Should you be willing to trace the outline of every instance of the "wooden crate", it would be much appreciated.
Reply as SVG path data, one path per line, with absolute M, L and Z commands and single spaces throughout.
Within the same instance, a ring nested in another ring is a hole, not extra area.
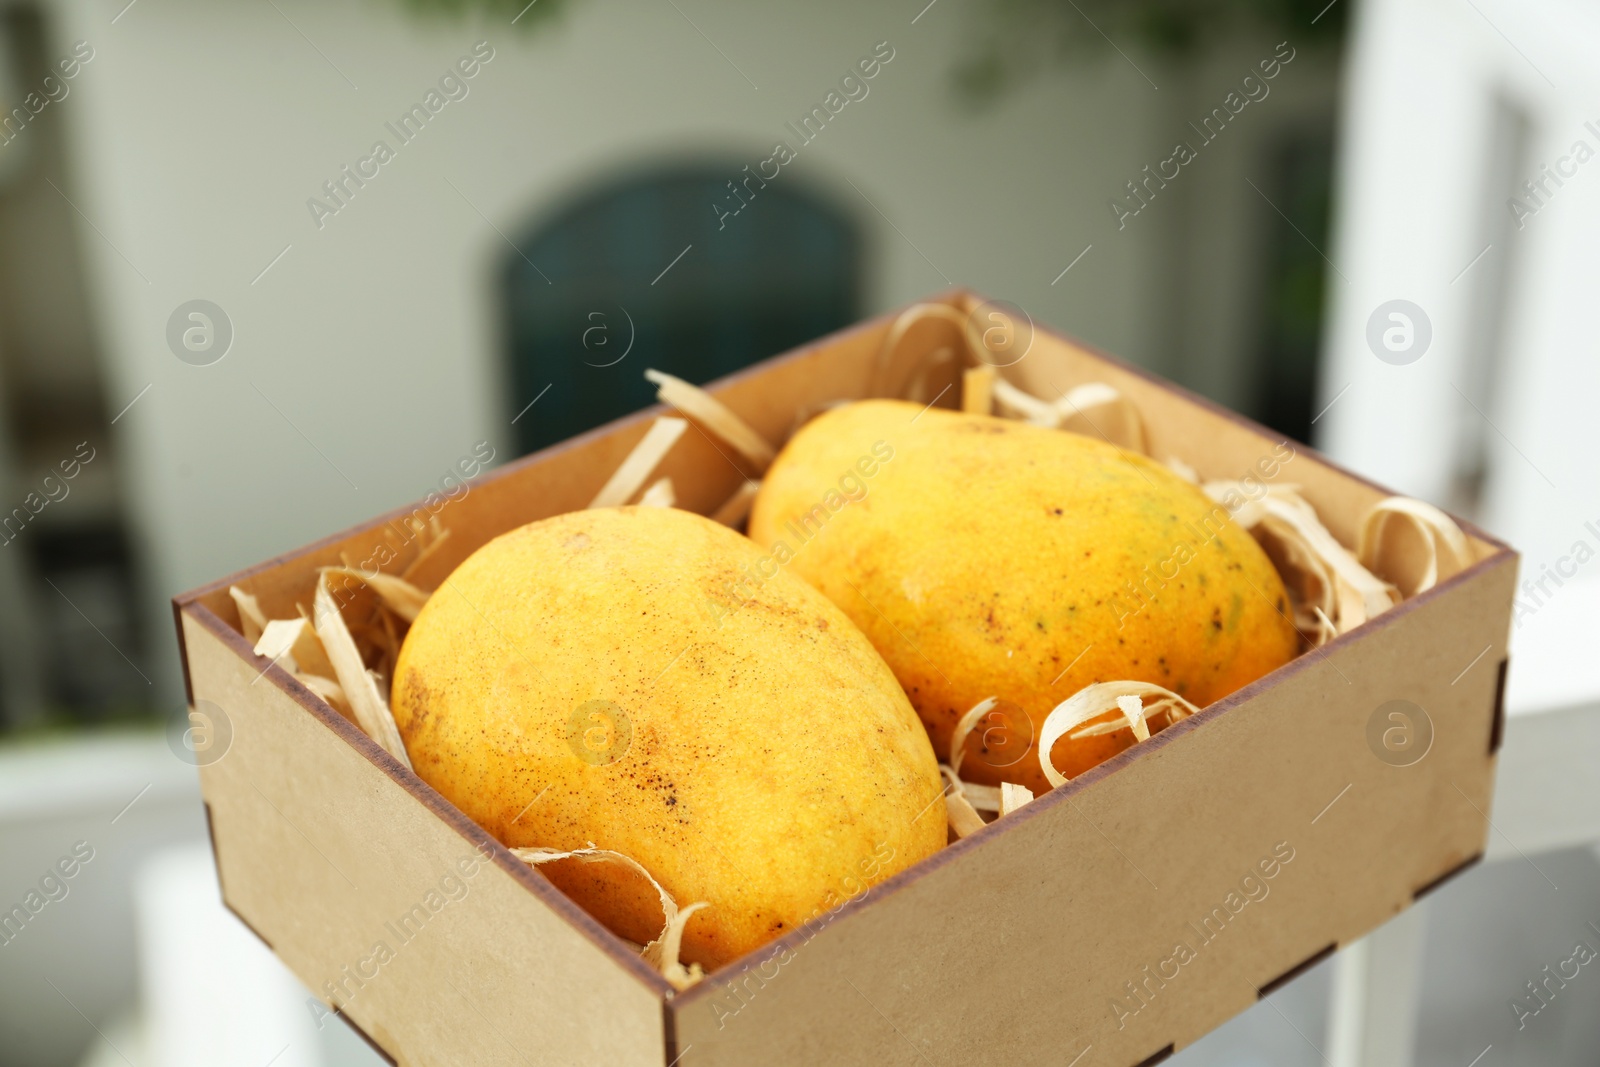
M 288 617 L 312 589 L 317 569 L 406 537 L 408 508 L 174 599 L 190 699 L 221 707 L 234 733 L 226 756 L 200 769 L 225 903 L 311 987 L 392 1060 L 407 1065 L 490 1063 L 645 1065 L 983 1064 L 1126 1067 L 1159 1061 L 1394 914 L 1482 855 L 1488 827 L 1517 557 L 1508 547 L 1463 524 L 1481 557 L 1473 567 L 1220 701 L 806 926 L 676 993 L 624 944 L 281 669 L 252 654 L 226 589 L 234 583 L 257 595 L 270 617 Z M 1026 357 L 1003 373 L 1042 397 L 1090 380 L 1121 389 L 1143 411 L 1154 456 L 1179 455 L 1207 478 L 1242 477 L 1282 436 L 1041 327 Z M 478 478 L 442 515 L 452 533 L 436 560 L 440 578 L 490 537 L 525 523 L 585 506 L 659 411 L 621 420 Z M 786 438 L 798 412 L 835 398 L 866 396 L 889 314 L 715 382 L 709 390 L 772 440 Z M 1299 485 L 1335 535 L 1350 545 L 1359 516 L 1389 493 L 1300 447 L 1276 478 Z M 691 430 L 664 462 L 683 508 L 708 513 L 741 481 L 705 435 Z M 1379 705 L 1400 698 L 1424 707 L 1435 729 L 1431 750 L 1404 768 L 1381 761 L 1368 746 L 1368 724 Z M 932 323 L 906 336 L 904 359 L 959 342 L 957 327 Z M 937 299 L 970 314 L 982 301 L 956 292 Z M 927 384 L 930 396 L 960 372 L 949 363 Z

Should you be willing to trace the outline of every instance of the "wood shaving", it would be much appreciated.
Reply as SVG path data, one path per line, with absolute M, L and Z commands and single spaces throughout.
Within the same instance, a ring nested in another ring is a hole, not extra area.
M 1001 805 L 1001 788 L 962 780 L 961 784 L 962 794 L 973 809 L 980 813 L 998 813 Z M 948 767 L 941 770 L 947 771 Z
M 1393 584 L 1407 597 L 1423 592 L 1471 565 L 1475 560 L 1474 552 L 1459 526 L 1443 511 L 1425 502 L 1403 497 L 1390 497 L 1378 503 L 1366 515 L 1360 528 L 1356 555 L 1361 564 L 1370 571 Z
M 414 621 L 431 594 L 421 589 L 402 578 L 375 571 L 365 571 L 354 567 L 321 567 L 322 573 L 349 577 L 363 583 L 376 594 L 384 606 L 409 623 Z
M 959 838 L 965 838 L 986 825 L 965 794 L 965 790 L 972 787 L 964 783 L 950 768 L 941 766 L 941 772 L 948 781 L 944 796 L 946 803 L 947 817 L 951 831 Z
M 1124 680 L 1090 684 L 1052 709 L 1040 726 L 1038 748 L 1041 769 L 1053 788 L 1069 780 L 1052 765 L 1050 755 L 1056 741 L 1070 734 L 1075 738 L 1133 728 L 1136 738 L 1139 731 L 1134 723 L 1144 725 L 1149 718 L 1161 713 L 1171 722 L 1195 713 L 1198 708 L 1177 694 L 1152 683 Z M 1124 721 L 1097 725 L 1075 733 L 1073 729 L 1101 717 L 1121 712 Z M 1130 706 L 1119 698 L 1136 698 Z M 1151 699 L 1150 708 L 1144 708 L 1143 699 Z M 1108 724 L 1112 729 L 1101 729 Z
M 1322 524 L 1313 506 L 1289 485 L 1270 485 L 1263 494 L 1259 483 L 1253 488 L 1237 481 L 1205 482 L 1204 492 L 1225 505 L 1230 495 L 1244 502 L 1232 511 L 1233 519 L 1250 531 L 1262 545 L 1283 578 L 1291 599 L 1294 625 L 1314 648 L 1391 608 L 1400 598 L 1400 590 L 1369 572 Z
M 739 528 L 744 524 L 750 513 L 755 499 L 760 489 L 760 482 L 746 480 L 728 500 L 721 505 L 711 517 L 715 521 L 732 528 Z
M 354 713 L 342 688 L 338 683 L 324 676 L 307 673 L 298 673 L 294 676 L 310 690 L 336 710 L 341 716 L 359 727 L 359 723 L 355 721 Z
M 993 391 L 997 376 L 995 369 L 987 364 L 965 369 L 963 375 L 961 408 L 963 412 L 987 415 L 991 414 L 993 406 Z
M 1002 416 L 1047 428 L 1056 428 L 1104 440 L 1120 448 L 1144 454 L 1147 448 L 1142 418 L 1135 405 L 1113 386 L 1100 382 L 1084 383 L 1073 388 L 1053 403 L 1044 401 L 1000 378 L 994 385 L 994 397 Z
M 764 473 L 776 457 L 776 450 L 762 435 L 710 393 L 681 379 L 653 369 L 644 371 L 646 379 L 658 385 L 657 398 L 693 419 L 735 449 L 759 473 Z
M 1112 386 L 1097 381 L 1075 386 L 1054 404 L 1062 413 L 1060 429 L 1100 438 L 1120 448 L 1143 454 L 1147 449 L 1142 418 L 1136 406 Z
M 591 844 L 588 848 L 566 851 L 544 848 L 512 848 L 511 853 L 534 867 L 549 863 L 571 859 L 583 863 L 609 863 L 622 865 L 642 875 L 658 893 L 664 916 L 663 932 L 641 950 L 644 959 L 676 989 L 682 991 L 699 982 L 705 976 L 699 964 L 683 965 L 680 960 L 681 942 L 685 926 L 694 913 L 708 906 L 705 902 L 696 902 L 680 909 L 673 898 L 643 865 L 621 852 L 597 848 Z
M 256 597 L 235 586 L 230 586 L 228 592 L 236 606 L 240 617 L 242 635 L 253 645 L 259 640 L 268 622 Z
M 668 508 L 674 507 L 677 500 L 673 484 L 670 477 L 663 477 L 651 485 L 640 498 L 639 502 L 640 506 Z
M 964 714 L 958 722 L 952 732 L 948 757 L 950 770 L 958 775 L 965 753 L 965 743 L 972 730 L 986 713 L 995 707 L 998 701 L 998 697 L 989 697 L 975 705 Z
M 933 303 L 919 303 L 909 307 L 897 317 L 888 330 L 877 354 L 867 388 L 866 396 L 905 396 L 908 391 L 906 385 L 926 366 L 928 359 L 940 350 L 923 357 L 904 374 L 898 387 L 891 387 L 890 376 L 893 366 L 893 359 L 903 339 L 914 326 L 926 321 L 943 321 L 954 325 L 963 331 L 970 352 L 974 353 L 982 348 L 981 335 L 973 345 L 974 327 L 967 316 L 949 305 Z
M 1003 379 L 998 379 L 994 384 L 994 400 L 1002 417 L 1023 421 L 1046 428 L 1057 428 L 1060 423 L 1060 412 L 1052 405 L 1015 386 Z
M 1169 455 L 1164 461 L 1165 465 L 1174 473 L 1184 480 L 1196 485 L 1200 484 L 1201 480 L 1196 469 L 1178 457 Z
M 325 571 L 319 578 L 314 599 L 313 624 L 333 667 L 338 682 L 353 711 L 356 722 L 370 738 L 408 769 L 411 765 L 389 705 L 374 675 L 366 669 L 360 653 L 329 587 L 328 576 Z
M 661 417 L 656 419 L 650 428 L 589 504 L 589 508 L 620 506 L 626 504 L 637 493 L 665 456 L 688 428 L 688 421 L 679 418 Z
M 272 660 L 295 676 L 308 673 L 326 677 L 334 672 L 320 640 L 307 620 L 302 617 L 289 620 L 270 620 L 253 649 L 255 654 Z
M 1133 734 L 1138 741 L 1145 741 L 1149 739 L 1150 733 L 1141 698 L 1136 695 L 1123 695 L 1116 698 L 1117 706 L 1123 713 Z
M 289 620 L 269 620 L 253 650 L 256 655 L 266 657 L 287 671 L 346 719 L 354 722 L 353 712 L 341 686 L 328 677 L 335 672 L 320 640 L 308 619 L 299 617 Z
M 999 815 L 1002 817 L 1031 802 L 1035 799 L 1031 790 L 1025 786 L 1009 782 L 1003 782 L 1000 787 Z

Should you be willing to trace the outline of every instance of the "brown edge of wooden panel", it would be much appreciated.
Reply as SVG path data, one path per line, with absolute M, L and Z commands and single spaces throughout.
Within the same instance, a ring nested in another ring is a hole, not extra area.
M 171 601 L 175 626 L 177 633 L 177 641 L 181 672 L 185 691 L 186 708 L 192 708 L 194 704 L 193 688 L 190 676 L 185 634 L 182 619 L 183 606 L 190 601 L 184 599 L 188 594 L 173 597 Z
M 208 837 L 220 894 L 226 899 L 226 895 L 222 888 L 222 877 L 220 860 L 217 849 L 211 805 L 202 799 L 203 808 Z
M 393 1067 L 399 1067 L 399 1061 L 387 1052 L 379 1043 L 348 1015 L 344 1014 L 339 1006 L 328 1005 L 330 1014 L 338 1019 L 364 1041 L 380 1058 Z
M 1169 1043 L 1150 1056 L 1138 1062 L 1132 1067 L 1152 1067 L 1166 1060 L 1174 1054 L 1176 1049 L 1175 1043 Z
M 1412 898 L 1413 903 L 1420 900 L 1425 896 L 1482 861 L 1485 853 L 1479 852 L 1470 857 L 1413 891 Z
M 681 1057 L 677 1047 L 676 1018 L 673 1011 L 670 998 L 662 998 L 662 1020 L 664 1044 L 664 1060 L 667 1067 L 673 1067 Z
M 1096 359 L 1182 398 L 1214 415 L 1267 439 L 1290 441 L 1312 461 L 1351 480 L 1387 495 L 1399 495 L 1392 490 L 1338 463 L 1308 444 L 1293 439 L 1142 367 L 1046 326 L 1034 323 L 1035 330 L 1089 354 Z M 1493 555 L 1514 551 L 1510 545 L 1472 523 L 1456 515 L 1447 513 L 1463 531 L 1497 550 Z
M 1498 666 L 1492 725 L 1488 751 L 1491 756 L 1496 756 L 1503 742 L 1506 715 L 1505 708 L 1505 698 L 1509 661 L 1509 657 L 1501 659 Z
M 548 879 L 511 854 L 508 849 L 368 737 L 362 730 L 350 723 L 275 662 L 256 656 L 246 640 L 201 603 L 189 603 L 181 609 L 246 661 L 263 663 L 263 676 L 446 823 L 479 853 L 487 845 L 496 865 L 505 870 L 660 998 L 673 991 L 671 985 L 623 942 L 554 886 Z
M 987 841 L 992 834 L 1019 825 L 1022 820 L 1036 818 L 1136 760 L 1150 756 L 1187 733 L 1253 699 L 1259 692 L 1280 684 L 1325 657 L 1329 651 L 1365 638 L 1453 589 L 1506 562 L 1514 553 L 1507 549 L 1487 557 L 1423 593 L 1406 600 L 1319 648 L 1309 650 L 1268 674 L 1127 749 L 1006 816 L 1004 827 L 997 820 L 873 887 L 873 892 L 847 901 L 830 914 L 829 921 L 868 906 L 885 895 L 896 892 Z M 686 1008 L 706 996 L 722 991 L 715 977 L 736 967 L 744 970 L 799 947 L 809 930 L 804 925 L 709 974 L 708 979 L 674 996 L 673 1004 Z
M 1264 999 L 1285 985 L 1302 975 L 1333 955 L 1337 949 L 1337 943 L 1329 943 L 1328 945 L 1258 988 L 1258 1000 Z

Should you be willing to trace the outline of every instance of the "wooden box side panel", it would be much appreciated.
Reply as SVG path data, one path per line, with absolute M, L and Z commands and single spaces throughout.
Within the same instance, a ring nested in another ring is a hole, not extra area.
M 1490 750 L 1498 664 L 1505 655 L 1515 564 L 1507 555 L 1485 564 L 1122 755 L 840 910 L 820 931 L 804 929 L 671 1002 L 685 1067 L 745 1064 L 908 1064 L 974 1062 L 1059 1066 L 1092 1047 L 1089 1064 L 1131 1067 L 1171 1044 L 1182 1048 L 1255 1001 L 1260 989 L 1332 945 L 1348 943 L 1409 905 L 1418 891 L 1482 852 L 1494 769 Z M 1376 709 L 1397 698 L 1425 708 L 1435 734 L 1425 758 L 1405 768 L 1383 761 L 1368 742 Z
M 260 677 L 231 640 L 209 628 L 196 611 L 182 615 L 195 697 L 221 708 L 233 736 L 224 756 L 200 769 L 224 900 L 313 991 L 351 1020 L 402 1065 L 450 1067 L 466 1063 L 563 1062 L 658 1067 L 666 1061 L 660 992 L 637 958 L 610 954 L 581 925 L 530 890 L 528 878 L 559 898 L 555 889 L 494 845 L 486 862 L 473 841 L 282 688 L 277 677 Z

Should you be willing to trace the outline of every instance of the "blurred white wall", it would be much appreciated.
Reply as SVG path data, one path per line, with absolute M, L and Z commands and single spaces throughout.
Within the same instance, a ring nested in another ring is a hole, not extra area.
M 1341 142 L 1341 207 L 1330 255 L 1348 281 L 1333 280 L 1324 360 L 1322 442 L 1335 457 L 1400 491 L 1475 510 L 1475 519 L 1525 553 L 1510 677 L 1512 713 L 1600 703 L 1600 479 L 1593 431 L 1595 398 L 1600 395 L 1600 342 L 1592 328 L 1600 267 L 1592 249 L 1600 227 L 1600 159 L 1579 163 L 1578 141 L 1600 157 L 1600 16 L 1591 7 L 1564 2 L 1389 0 L 1364 6 L 1355 24 Z M 1373 312 L 1395 298 L 1414 302 L 1431 326 L 1431 343 L 1411 362 L 1385 363 L 1370 346 L 1367 333 Z M 1477 448 L 1484 457 L 1481 488 L 1463 499 L 1461 479 Z M 1520 141 L 1496 135 L 1508 112 L 1527 130 Z M 1535 213 L 1512 210 L 1512 196 Z M 1546 178 L 1557 165 L 1568 177 Z
M 948 74 L 973 23 L 959 5 L 886 5 L 833 3 L 778 10 L 704 0 L 655 6 L 579 0 L 536 30 L 409 18 L 398 1 L 201 4 L 195 0 L 53 0 L 56 51 L 86 39 L 96 51 L 55 118 L 70 126 L 71 198 L 78 209 L 113 411 L 140 397 L 116 425 L 138 539 L 157 595 L 166 596 L 420 497 L 478 439 L 509 440 L 490 271 L 512 253 L 503 239 L 605 175 L 708 152 L 755 161 L 876 42 L 889 41 L 896 57 L 781 178 L 819 189 L 860 220 L 869 243 L 867 305 L 877 310 L 959 282 L 1017 302 L 1040 318 L 1119 353 L 1227 394 L 1250 337 L 1252 237 L 1275 217 L 1245 182 L 1254 147 L 1285 126 L 1332 108 L 1329 62 L 1306 52 L 1171 191 L 1119 233 L 1107 203 L 1229 90 L 1272 45 L 1240 40 L 1184 70 L 1092 53 L 1072 72 L 1046 75 L 987 112 L 962 111 Z M 319 231 L 305 203 L 370 145 L 476 41 L 489 40 L 496 57 L 432 123 Z M 170 313 L 195 297 L 220 304 L 237 331 L 231 352 L 212 367 L 177 360 L 163 338 Z M 167 644 L 153 657 L 174 700 L 170 618 L 152 596 L 149 625 Z M 1186 311 L 1173 293 L 1196 279 Z

